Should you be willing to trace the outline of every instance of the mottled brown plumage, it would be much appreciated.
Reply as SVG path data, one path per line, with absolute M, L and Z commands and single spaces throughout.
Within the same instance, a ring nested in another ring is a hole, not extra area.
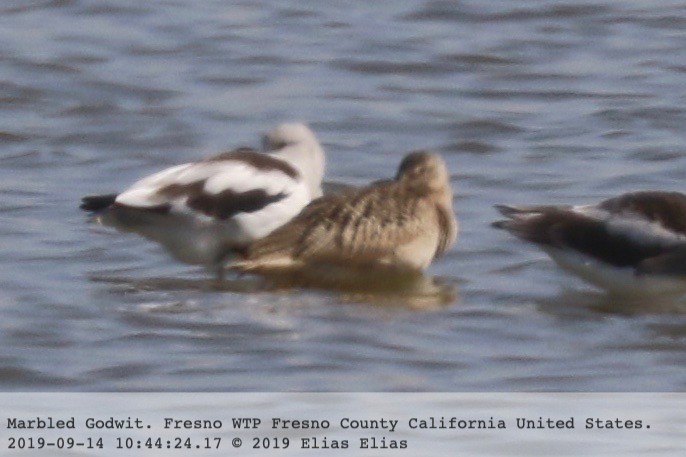
M 436 153 L 414 152 L 405 157 L 394 180 L 379 182 L 363 188 L 322 197 L 312 202 L 293 220 L 250 246 L 245 261 L 233 264 L 232 267 L 239 270 L 266 273 L 282 270 L 323 268 L 329 271 L 332 266 L 347 269 L 366 269 L 370 275 L 373 269 L 420 272 L 427 268 L 434 258 L 441 255 L 455 242 L 458 227 L 452 207 L 452 192 L 445 163 Z

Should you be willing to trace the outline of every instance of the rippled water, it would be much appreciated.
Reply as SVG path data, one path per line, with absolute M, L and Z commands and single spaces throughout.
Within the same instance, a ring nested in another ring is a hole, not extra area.
M 0 317 L 0 386 L 5 390 L 474 390 L 669 391 L 686 389 L 686 316 L 674 303 L 628 303 L 609 298 L 561 271 L 539 251 L 490 228 L 495 203 L 581 203 L 636 189 L 685 190 L 686 166 L 686 6 L 677 1 L 410 1 L 340 2 L 260 1 L 6 0 L 0 6 Z M 113 192 L 158 169 L 256 141 L 268 127 L 286 120 L 307 120 L 327 147 L 329 180 L 357 184 L 392 176 L 401 157 L 412 148 L 440 150 L 449 164 L 462 229 L 458 245 L 428 271 L 457 291 L 445 305 L 418 310 L 395 300 L 372 300 L 313 290 L 278 292 L 210 288 L 204 270 L 179 264 L 146 240 L 92 225 L 76 206 L 82 194 Z

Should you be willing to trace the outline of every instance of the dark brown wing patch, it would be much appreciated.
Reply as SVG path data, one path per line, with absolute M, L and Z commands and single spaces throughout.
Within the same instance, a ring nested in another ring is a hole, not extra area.
M 293 179 L 297 179 L 299 175 L 298 171 L 288 163 L 265 153 L 261 153 L 251 148 L 239 148 L 235 150 L 222 153 L 208 159 L 204 160 L 208 162 L 231 160 L 244 162 L 261 171 L 265 171 L 276 170 L 281 172 Z
M 236 155 L 245 154 L 253 154 L 251 153 L 259 154 L 259 152 L 253 148 L 249 147 L 239 147 L 230 151 L 225 151 L 205 159 L 204 162 L 212 162 L 235 159 Z
M 209 216 L 224 220 L 234 216 L 240 213 L 251 213 L 262 209 L 271 204 L 279 201 L 285 198 L 286 194 L 282 193 L 271 195 L 261 189 L 257 189 L 239 193 L 231 190 L 227 190 L 215 195 L 202 193 L 188 199 L 188 206 Z
M 244 192 L 238 192 L 228 189 L 217 194 L 204 193 L 205 179 L 187 184 L 172 184 L 157 191 L 161 196 L 171 199 L 187 196 L 187 206 L 208 216 L 223 220 L 227 219 L 241 213 L 251 213 L 260 210 L 269 205 L 285 198 L 288 194 L 282 193 L 271 195 L 262 189 L 255 189 Z
M 570 211 L 552 209 L 538 215 L 498 222 L 494 225 L 498 228 L 506 229 L 518 237 L 537 244 L 565 249 L 572 249 L 612 265 L 620 267 L 636 266 L 645 259 L 663 254 L 671 248 L 658 241 L 652 242 L 639 242 L 630 236 L 619 233 L 610 233 L 606 225 L 601 221 Z
M 658 223 L 667 229 L 677 233 L 686 235 L 686 195 L 675 192 L 645 191 L 625 194 L 618 197 L 603 201 L 599 206 L 600 208 L 613 213 L 622 214 L 633 214 L 644 218 L 652 222 Z

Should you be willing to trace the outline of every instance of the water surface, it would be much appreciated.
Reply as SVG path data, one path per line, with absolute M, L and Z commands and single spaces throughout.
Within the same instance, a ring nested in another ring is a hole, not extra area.
M 686 319 L 680 306 L 651 302 L 630 303 L 605 296 L 563 272 L 539 251 L 490 228 L 495 203 L 585 203 L 635 189 L 685 190 L 686 60 L 686 6 L 677 1 L 377 1 L 344 6 L 341 2 L 255 1 L 9 0 L 0 5 L 0 317 L 0 386 L 5 390 L 186 390 L 641 391 L 677 391 L 686 388 Z M 327 149 L 327 179 L 356 185 L 392 176 L 402 156 L 411 149 L 430 148 L 441 152 L 449 165 L 461 229 L 459 244 L 430 268 L 428 274 L 457 290 L 447 304 L 419 310 L 390 300 L 368 300 L 315 290 L 240 292 L 208 287 L 206 271 L 177 263 L 149 241 L 92 225 L 76 206 L 82 194 L 114 192 L 161 168 L 257 141 L 267 128 L 290 119 L 308 121 Z

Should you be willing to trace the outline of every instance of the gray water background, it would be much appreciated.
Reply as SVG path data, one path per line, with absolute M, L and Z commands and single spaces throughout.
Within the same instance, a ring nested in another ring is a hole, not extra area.
M 488 226 L 497 216 L 493 203 L 587 203 L 635 189 L 686 190 L 686 3 L 673 1 L 370 1 L 262 1 L 4 0 L 0 5 L 0 383 L 2 390 L 140 390 L 389 391 L 683 391 L 686 387 L 686 318 L 680 305 L 652 301 L 628 302 L 608 297 L 561 271 L 542 253 Z M 176 263 L 158 247 L 138 237 L 95 226 L 77 208 L 81 195 L 119 191 L 146 174 L 241 145 L 255 145 L 267 128 L 290 119 L 308 121 L 327 149 L 327 179 L 357 185 L 392 176 L 402 156 L 411 149 L 430 148 L 441 152 L 449 167 L 461 229 L 459 243 L 427 272 L 457 289 L 455 298 L 442 306 L 418 310 L 390 302 L 351 301 L 337 293 L 309 290 L 246 293 L 207 289 L 205 270 Z

